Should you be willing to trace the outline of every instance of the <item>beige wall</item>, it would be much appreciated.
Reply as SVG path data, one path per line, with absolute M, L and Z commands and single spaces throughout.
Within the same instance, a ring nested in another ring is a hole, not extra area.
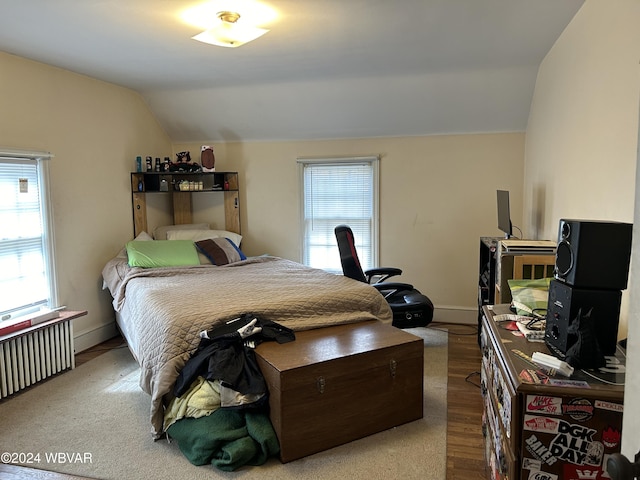
M 479 236 L 496 236 L 495 189 L 504 187 L 513 191 L 514 224 L 520 225 L 524 146 L 524 134 L 500 134 L 364 139 L 332 141 L 215 144 L 218 171 L 237 170 L 240 174 L 243 247 L 249 255 L 267 253 L 300 260 L 298 156 L 381 155 L 381 264 L 403 267 L 404 278 L 431 297 L 438 309 L 436 320 L 476 321 Z M 0 120 L 0 147 L 52 151 L 51 181 L 60 303 L 74 309 L 88 309 L 89 315 L 75 322 L 76 347 L 83 349 L 102 340 L 115 330 L 109 294 L 101 289 L 101 269 L 133 235 L 129 174 L 133 170 L 135 155 L 163 156 L 187 149 L 197 156 L 201 145 L 172 145 L 138 94 L 120 87 L 18 57 L 0 53 L 0 106 L 5 113 Z
M 153 117 L 139 95 L 127 89 L 0 52 L 0 147 L 18 149 L 49 151 L 56 156 L 50 163 L 51 195 L 53 207 L 57 269 L 60 303 L 72 309 L 88 309 L 89 315 L 73 323 L 77 347 L 81 349 L 103 339 L 105 329 L 113 331 L 114 316 L 109 296 L 101 290 L 101 271 L 107 260 L 115 255 L 132 233 L 129 173 L 134 167 L 136 154 L 168 155 L 171 148 L 168 138 Z
M 401 267 L 404 271 L 403 279 L 412 283 L 430 297 L 438 309 L 435 320 L 450 320 L 461 316 L 473 322 L 477 316 L 477 290 L 479 237 L 498 235 L 496 213 L 496 188 L 511 189 L 514 199 L 514 224 L 521 226 L 524 135 L 507 134 L 411 137 L 298 142 L 234 143 L 214 145 L 217 171 L 240 171 L 243 248 L 249 255 L 268 253 L 299 261 L 301 257 L 300 247 L 299 174 L 296 159 L 300 157 L 379 154 L 381 158 L 380 213 L 380 265 Z M 188 150 L 197 157 L 201 144 L 175 144 L 174 151 Z
M 525 221 L 529 235 L 556 239 L 559 218 L 597 219 L 633 222 L 634 211 L 635 179 L 638 118 L 640 33 L 636 26 L 638 3 L 632 0 L 606 3 L 595 0 L 586 3 L 544 60 L 539 72 L 527 131 L 524 199 Z M 624 296 L 621 335 L 626 337 L 628 290 Z
M 636 180 L 640 86 L 640 3 L 636 0 L 618 0 L 611 2 L 588 0 L 544 60 L 539 71 L 526 137 L 525 183 L 524 192 L 525 224 L 530 235 L 556 238 L 559 218 L 603 219 L 631 222 L 640 220 L 640 210 L 635 199 L 638 184 Z M 640 401 L 640 331 L 638 327 L 640 304 L 638 279 L 638 231 L 636 227 L 633 251 L 631 282 L 624 294 L 620 330 L 620 337 L 629 336 L 625 405 L 638 405 Z M 626 455 L 631 459 L 640 448 L 640 438 L 637 434 L 640 423 L 640 415 L 632 408 L 626 408 L 623 443 Z

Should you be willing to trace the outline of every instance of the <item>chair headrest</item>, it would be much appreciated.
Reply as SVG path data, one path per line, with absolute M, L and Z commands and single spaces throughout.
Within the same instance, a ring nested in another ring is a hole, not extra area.
M 334 230 L 340 254 L 341 263 L 344 275 L 350 278 L 366 283 L 367 281 L 358 258 L 355 246 L 355 242 L 352 230 L 346 225 L 338 225 Z

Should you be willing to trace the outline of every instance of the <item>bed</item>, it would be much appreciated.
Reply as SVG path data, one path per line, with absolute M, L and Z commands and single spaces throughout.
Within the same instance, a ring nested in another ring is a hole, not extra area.
M 200 332 L 246 313 L 251 313 L 296 331 L 374 320 L 391 323 L 392 315 L 385 299 L 372 287 L 345 277 L 310 268 L 289 260 L 273 256 L 243 257 L 222 265 L 207 264 L 201 261 L 198 265 L 145 267 L 131 266 L 127 255 L 122 253 L 107 263 L 103 270 L 104 286 L 111 292 L 118 325 L 141 369 L 140 387 L 151 396 L 151 432 L 154 438 L 162 437 L 164 408 L 171 398 L 173 386 L 181 370 L 200 341 Z

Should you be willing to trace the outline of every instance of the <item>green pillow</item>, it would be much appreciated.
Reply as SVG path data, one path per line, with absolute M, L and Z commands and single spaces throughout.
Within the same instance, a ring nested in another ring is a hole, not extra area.
M 193 241 L 189 240 L 170 240 L 138 241 L 134 240 L 127 243 L 126 247 L 128 258 L 128 264 L 133 267 L 140 267 L 147 268 L 160 267 L 183 266 L 200 265 L 198 254 Z
M 516 309 L 517 315 L 530 316 L 534 316 L 534 314 L 545 316 L 548 303 L 548 292 L 551 278 L 543 278 L 532 280 L 519 280 L 511 279 L 507 280 L 512 296 L 512 304 Z

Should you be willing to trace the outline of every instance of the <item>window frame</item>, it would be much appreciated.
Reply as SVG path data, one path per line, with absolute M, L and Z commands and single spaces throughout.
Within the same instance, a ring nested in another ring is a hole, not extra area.
M 307 241 L 306 236 L 307 220 L 305 216 L 306 189 L 305 184 L 305 167 L 310 166 L 333 166 L 361 164 L 370 165 L 372 176 L 371 220 L 370 238 L 365 240 L 360 232 L 353 230 L 360 253 L 364 244 L 370 244 L 370 265 L 366 264 L 367 255 L 359 254 L 363 269 L 373 268 L 378 265 L 379 255 L 379 181 L 380 159 L 379 155 L 361 155 L 359 156 L 321 157 L 301 157 L 297 159 L 299 166 L 300 204 L 300 243 L 301 263 L 307 265 Z M 336 219 L 336 225 L 349 222 Z M 342 273 L 341 269 L 334 271 L 330 269 L 325 269 L 334 273 Z M 339 257 L 337 242 L 334 249 Z
M 52 205 L 50 197 L 50 187 L 49 162 L 53 157 L 52 153 L 46 152 L 0 149 L 0 162 L 26 163 L 35 164 L 36 168 L 36 174 L 38 178 L 40 215 L 42 224 L 42 250 L 46 281 L 48 288 L 49 297 L 44 303 L 32 304 L 27 304 L 5 311 L 0 317 L 0 322 L 17 318 L 37 311 L 43 308 L 55 308 L 58 304 L 58 296 L 55 255 L 55 244 L 53 220 Z

